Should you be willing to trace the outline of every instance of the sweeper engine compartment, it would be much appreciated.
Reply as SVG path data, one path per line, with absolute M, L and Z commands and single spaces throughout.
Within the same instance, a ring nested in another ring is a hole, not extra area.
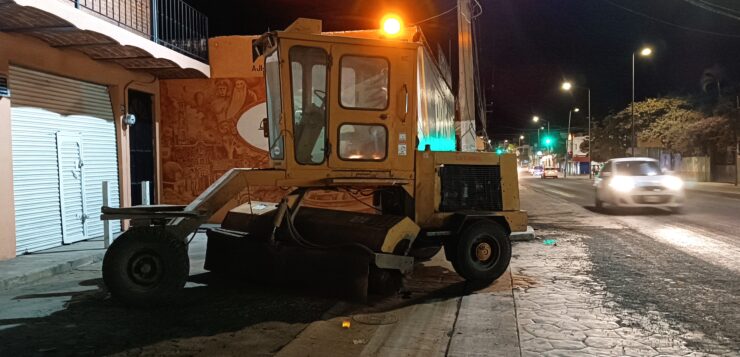
M 254 282 L 286 286 L 293 288 L 306 289 L 322 294 L 337 295 L 363 301 L 369 292 L 388 293 L 400 287 L 401 274 L 397 270 L 381 269 L 375 266 L 376 258 L 374 253 L 388 253 L 405 256 L 420 230 L 408 217 L 372 214 L 305 207 L 300 208 L 294 218 L 294 226 L 300 235 L 298 241 L 290 234 L 288 225 L 284 223 L 276 232 L 274 245 L 271 241 L 274 217 L 277 213 L 276 204 L 252 203 L 252 210 L 247 203 L 230 211 L 219 228 L 209 230 L 205 266 L 210 272 L 227 274 Z

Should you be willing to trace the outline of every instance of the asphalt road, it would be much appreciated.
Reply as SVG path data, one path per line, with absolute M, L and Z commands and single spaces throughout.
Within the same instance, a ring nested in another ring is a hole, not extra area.
M 535 228 L 565 232 L 583 237 L 592 265 L 589 273 L 605 285 L 609 300 L 624 312 L 624 323 L 633 323 L 647 329 L 671 328 L 681 332 L 681 337 L 692 347 L 705 352 L 740 351 L 740 199 L 721 195 L 688 191 L 685 211 L 681 214 L 671 214 L 668 210 L 654 209 L 628 210 L 597 210 L 594 206 L 594 191 L 590 181 L 578 178 L 546 180 L 524 176 L 520 180 L 523 190 L 530 190 L 542 197 L 546 195 L 562 202 L 562 208 L 553 208 L 553 213 L 533 218 Z M 671 326 L 651 326 L 651 320 L 666 322 Z

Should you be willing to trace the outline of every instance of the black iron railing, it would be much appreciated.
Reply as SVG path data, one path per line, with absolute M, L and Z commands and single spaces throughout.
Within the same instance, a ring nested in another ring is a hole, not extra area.
M 203 14 L 181 0 L 69 0 L 78 8 L 86 10 L 103 17 L 115 23 L 119 26 L 146 37 L 159 44 L 204 62 L 208 62 L 208 18 Z

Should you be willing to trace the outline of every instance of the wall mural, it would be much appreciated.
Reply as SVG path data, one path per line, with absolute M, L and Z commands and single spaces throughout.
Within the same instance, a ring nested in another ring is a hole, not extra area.
M 161 80 L 160 95 L 161 99 L 160 141 L 159 145 L 162 172 L 161 201 L 168 204 L 188 204 L 228 170 L 235 167 L 268 168 L 267 141 L 259 127 L 261 119 L 266 117 L 264 80 L 260 77 L 252 78 Z M 366 206 L 373 201 L 371 196 L 360 196 L 356 198 L 346 192 L 326 191 L 311 191 L 304 200 L 310 206 L 346 210 L 372 212 L 372 208 Z M 252 200 L 278 202 L 285 192 L 275 187 L 255 187 L 239 195 L 228 205 L 227 209 Z M 214 221 L 220 221 L 227 210 L 223 210 L 214 217 Z

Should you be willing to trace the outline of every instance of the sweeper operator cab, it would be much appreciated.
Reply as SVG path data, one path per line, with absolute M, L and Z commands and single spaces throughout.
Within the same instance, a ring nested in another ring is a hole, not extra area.
M 106 254 L 103 266 L 104 281 L 113 296 L 131 304 L 145 305 L 170 301 L 184 285 L 190 269 L 186 245 L 201 225 L 236 196 L 250 191 L 250 187 L 269 186 L 286 190 L 281 202 L 259 202 L 251 200 L 229 211 L 219 228 L 209 229 L 205 268 L 212 271 L 238 274 L 259 282 L 280 282 L 332 289 L 343 286 L 350 296 L 362 298 L 370 290 L 379 290 L 413 270 L 414 262 L 430 258 L 442 249 L 458 274 L 470 281 L 491 282 L 505 273 L 511 256 L 510 233 L 527 230 L 527 214 L 520 210 L 516 158 L 508 154 L 456 151 L 454 95 L 415 28 L 404 39 L 390 38 L 371 31 L 322 34 L 319 21 L 301 19 L 286 30 L 267 33 L 254 43 L 257 52 L 264 56 L 264 73 L 267 95 L 267 116 L 260 126 L 268 141 L 270 169 L 233 168 L 187 206 L 151 206 L 123 208 L 103 208 L 103 219 L 131 219 L 130 228 L 113 242 Z M 305 206 L 303 199 L 311 190 L 342 191 L 361 202 L 371 212 L 351 212 Z

